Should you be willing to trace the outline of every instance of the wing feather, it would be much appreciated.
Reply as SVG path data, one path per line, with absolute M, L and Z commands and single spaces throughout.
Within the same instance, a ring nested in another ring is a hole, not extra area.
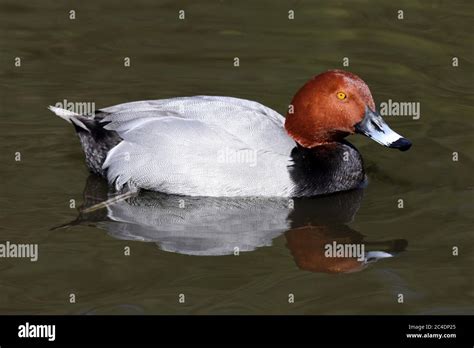
M 108 174 L 108 180 L 119 189 L 127 184 L 141 188 L 175 194 L 211 196 L 288 196 L 293 188 L 288 174 L 289 154 L 294 144 L 284 131 L 282 124 L 282 117 L 272 110 L 261 106 L 256 108 L 242 100 L 225 102 L 227 98 L 219 97 L 189 97 L 189 98 L 142 103 L 102 109 L 110 114 L 103 119 L 108 122 L 107 128 L 118 132 L 123 141 L 110 151 L 104 164 Z

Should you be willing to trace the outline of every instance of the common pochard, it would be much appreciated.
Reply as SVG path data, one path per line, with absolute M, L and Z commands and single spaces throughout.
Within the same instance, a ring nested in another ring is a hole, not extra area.
M 346 136 L 356 133 L 362 134 L 387 147 L 407 150 L 412 145 L 409 141 L 390 129 L 376 110 L 370 90 L 364 81 L 354 74 L 345 71 L 331 70 L 316 76 L 310 80 L 296 93 L 285 117 L 258 102 L 230 97 L 210 96 L 197 96 L 125 103 L 98 110 L 92 115 L 82 115 L 56 107 L 49 107 L 54 113 L 73 124 L 80 139 L 89 169 L 93 172 L 106 178 L 118 191 L 143 189 L 179 195 L 224 197 L 241 196 L 293 197 L 312 196 L 353 189 L 361 186 L 365 180 L 362 158 L 357 149 L 345 140 Z

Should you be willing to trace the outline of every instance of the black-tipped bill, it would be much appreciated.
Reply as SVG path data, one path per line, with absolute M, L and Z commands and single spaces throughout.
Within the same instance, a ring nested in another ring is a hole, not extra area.
M 356 132 L 364 135 L 372 139 L 382 145 L 392 148 L 396 148 L 402 151 L 408 150 L 411 146 L 411 142 L 397 133 L 390 129 L 381 116 L 381 115 L 367 107 L 363 120 L 356 125 L 355 128 Z

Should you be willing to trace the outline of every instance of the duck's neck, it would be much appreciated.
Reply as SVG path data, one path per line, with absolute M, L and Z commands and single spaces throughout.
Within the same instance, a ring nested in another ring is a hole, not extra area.
M 326 194 L 353 189 L 361 186 L 365 179 L 362 157 L 355 147 L 345 140 L 341 141 L 313 147 L 308 149 L 298 145 L 291 151 L 291 156 L 294 163 L 290 168 L 290 175 L 296 186 L 296 196 L 308 196 Z

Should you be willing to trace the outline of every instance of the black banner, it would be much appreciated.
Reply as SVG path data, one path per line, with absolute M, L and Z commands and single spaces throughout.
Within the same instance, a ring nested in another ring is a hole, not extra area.
M 234 344 L 285 344 L 289 345 L 312 344 L 336 344 L 413 345 L 424 345 L 428 346 L 441 345 L 473 347 L 473 316 L 467 316 L 157 316 L 0 316 L 0 344 L 2 348 L 12 346 L 23 346 L 33 344 L 49 345 L 99 344 L 128 345 L 133 346 L 149 344 L 217 344 L 221 345 Z

